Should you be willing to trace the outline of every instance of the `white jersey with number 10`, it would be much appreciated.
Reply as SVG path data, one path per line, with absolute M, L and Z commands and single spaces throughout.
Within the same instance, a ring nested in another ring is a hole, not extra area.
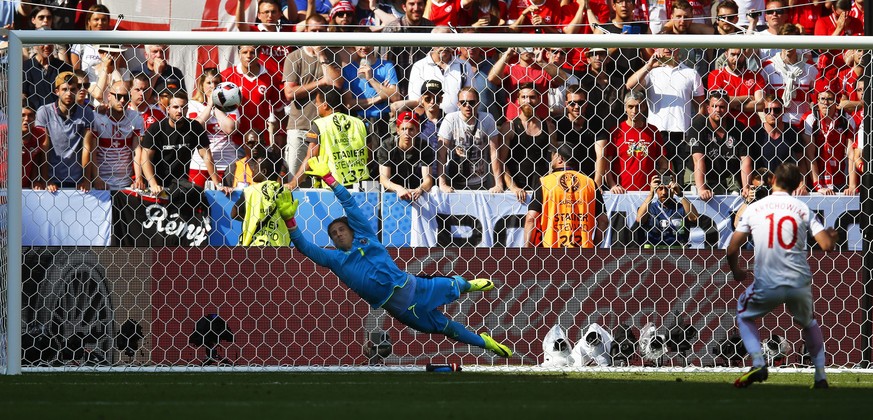
M 756 288 L 767 289 L 783 286 L 803 287 L 811 284 L 811 273 L 807 259 L 807 239 L 809 234 L 815 235 L 825 228 L 815 217 L 806 204 L 783 192 L 775 192 L 769 196 L 751 204 L 743 214 L 736 228 L 738 232 L 751 233 L 755 246 L 754 280 Z

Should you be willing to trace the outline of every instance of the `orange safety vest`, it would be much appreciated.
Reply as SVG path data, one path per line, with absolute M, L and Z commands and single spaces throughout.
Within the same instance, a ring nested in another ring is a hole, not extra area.
M 253 174 L 250 168 L 247 164 L 249 158 L 244 157 L 236 160 L 235 170 L 233 176 L 233 181 L 232 188 L 237 188 L 240 183 L 245 183 L 245 187 L 253 184 L 252 177 L 253 179 Z
M 596 222 L 596 188 L 593 180 L 584 174 L 572 170 L 555 172 L 541 178 L 543 198 L 543 210 L 537 224 L 542 236 L 541 246 L 547 248 L 572 247 L 595 248 L 594 237 Z

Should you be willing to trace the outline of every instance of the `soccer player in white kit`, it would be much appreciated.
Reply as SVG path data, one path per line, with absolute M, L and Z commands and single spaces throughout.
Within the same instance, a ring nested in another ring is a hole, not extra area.
M 737 322 L 739 331 L 746 349 L 753 359 L 753 367 L 735 381 L 734 386 L 744 388 L 755 382 L 763 382 L 769 377 L 755 320 L 767 314 L 778 306 L 784 303 L 798 325 L 802 327 L 802 336 L 815 367 L 813 388 L 827 388 L 828 384 L 824 367 L 825 356 L 821 328 L 813 316 L 811 285 L 812 275 L 807 259 L 808 253 L 806 246 L 807 237 L 810 232 L 821 248 L 826 251 L 832 249 L 837 236 L 833 228 L 825 228 L 815 217 L 806 204 L 789 195 L 802 183 L 803 177 L 796 164 L 784 163 L 776 169 L 771 195 L 751 204 L 740 218 L 727 250 L 728 261 L 735 280 L 742 281 L 746 279 L 748 271 L 739 267 L 739 252 L 751 233 L 754 243 L 755 260 L 752 285 L 739 297 L 737 307 Z

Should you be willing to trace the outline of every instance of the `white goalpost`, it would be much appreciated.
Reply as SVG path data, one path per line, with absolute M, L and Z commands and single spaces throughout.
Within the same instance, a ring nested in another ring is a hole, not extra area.
M 503 194 L 485 191 L 444 192 L 437 186 L 414 203 L 400 199 L 383 186 L 353 193 L 400 269 L 419 276 L 459 275 L 469 279 L 492 275 L 499 286 L 494 292 L 465 296 L 444 308 L 447 315 L 476 332 L 489 332 L 515 349 L 513 358 L 500 359 L 482 350 L 435 335 L 421 334 L 393 320 L 382 310 L 372 310 L 331 273 L 290 248 L 236 246 L 241 224 L 229 216 L 241 188 L 226 196 L 218 190 L 204 191 L 204 210 L 188 221 L 152 201 L 118 191 L 79 192 L 63 188 L 57 195 L 25 187 L 27 163 L 19 152 L 29 150 L 22 115 L 32 105 L 17 99 L 26 96 L 24 47 L 48 44 L 170 45 L 170 64 L 184 72 L 188 95 L 199 89 L 198 78 L 207 68 L 229 71 L 239 63 L 226 58 L 234 46 L 431 48 L 481 48 L 484 62 L 493 67 L 506 47 L 547 49 L 641 49 L 641 48 L 860 50 L 869 55 L 873 40 L 867 37 L 551 34 L 240 33 L 240 32 L 0 31 L 8 40 L 7 62 L 1 70 L 0 114 L 5 115 L 3 139 L 8 164 L 0 182 L 0 371 L 8 376 L 25 372 L 298 371 L 422 370 L 425 363 L 462 363 L 466 371 L 524 372 L 604 371 L 617 372 L 675 371 L 680 372 L 744 371 L 749 362 L 725 350 L 734 334 L 736 299 L 746 286 L 733 281 L 724 254 L 736 212 L 745 201 L 736 191 L 700 199 L 690 167 L 682 189 L 702 220 L 684 227 L 688 243 L 677 247 L 646 247 L 634 219 L 649 190 L 612 193 L 606 180 L 603 189 L 603 212 L 610 217 L 604 239 L 595 249 L 525 247 L 525 215 L 536 188 L 527 188 L 523 204 L 508 188 Z M 861 224 L 870 186 L 862 181 L 859 195 L 813 193 L 802 198 L 827 226 L 836 226 L 841 233 L 840 249 L 832 252 L 811 250 L 815 312 L 824 331 L 829 370 L 869 373 L 871 302 L 869 268 L 862 265 L 870 252 L 869 227 Z M 498 149 L 510 162 L 519 143 L 533 156 L 537 145 L 523 145 L 523 138 L 536 138 L 504 113 L 512 102 L 519 116 L 525 104 L 516 101 L 524 82 L 510 87 L 508 70 L 499 87 L 479 67 L 471 75 L 493 90 L 493 107 L 502 144 Z M 603 326 L 614 346 L 600 350 L 609 356 L 609 363 L 580 365 L 547 363 L 543 340 L 553 326 L 561 326 L 571 349 L 585 341 L 589 325 Z M 775 346 L 767 353 L 785 372 L 809 372 L 799 329 L 780 311 L 763 319 L 762 339 Z M 301 232 L 319 246 L 331 246 L 325 227 L 343 212 L 331 193 L 306 187 L 293 192 L 301 202 Z M 275 87 L 279 99 L 267 121 L 280 121 L 282 136 L 292 131 L 288 115 L 278 115 L 295 101 L 284 99 L 288 88 Z M 564 104 L 539 119 L 552 144 L 565 141 L 557 135 Z M 95 317 L 87 332 L 69 317 L 70 309 L 83 309 Z M 369 118 L 370 127 L 396 125 L 396 109 Z M 274 129 L 258 133 L 265 145 L 281 150 Z M 572 94 L 584 77 L 562 84 L 558 99 Z M 621 157 L 612 152 L 607 171 L 619 178 Z M 373 160 L 395 130 L 389 130 L 369 152 Z M 242 158 L 243 135 L 240 127 L 233 136 Z M 75 299 L 86 295 L 93 303 L 75 308 Z M 745 249 L 741 257 L 752 268 L 752 249 Z M 582 146 L 583 154 L 594 156 L 594 144 Z M 261 116 L 239 114 L 235 123 Z M 869 148 L 869 134 L 855 135 Z M 397 66 L 398 80 L 410 69 Z M 389 355 L 378 356 L 379 347 L 387 346 Z M 747 128 L 750 138 L 764 128 Z M 538 92 L 544 105 L 550 92 Z M 665 159 L 678 151 L 664 148 Z M 159 110 L 157 91 L 152 107 Z

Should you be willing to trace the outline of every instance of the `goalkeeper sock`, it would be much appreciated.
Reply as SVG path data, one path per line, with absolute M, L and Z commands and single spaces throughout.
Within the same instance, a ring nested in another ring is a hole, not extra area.
M 485 348 L 485 340 L 480 336 L 468 330 L 460 323 L 453 321 L 449 321 L 445 328 L 443 330 L 443 334 L 448 337 L 463 343 L 473 345 L 481 348 Z
M 457 280 L 459 286 L 459 290 L 461 294 L 468 292 L 472 286 L 471 285 L 470 283 L 461 276 L 457 275 L 451 277 Z
M 812 320 L 809 325 L 803 328 L 802 333 L 803 338 L 812 361 L 815 368 L 815 373 L 814 375 L 815 381 L 826 379 L 825 366 L 824 368 L 825 356 L 821 329 L 816 320 Z
M 753 367 L 762 367 L 766 365 L 763 355 L 761 345 L 761 341 L 759 337 L 759 332 L 754 320 L 742 318 L 737 318 L 738 327 L 742 340 L 747 351 L 753 357 Z

